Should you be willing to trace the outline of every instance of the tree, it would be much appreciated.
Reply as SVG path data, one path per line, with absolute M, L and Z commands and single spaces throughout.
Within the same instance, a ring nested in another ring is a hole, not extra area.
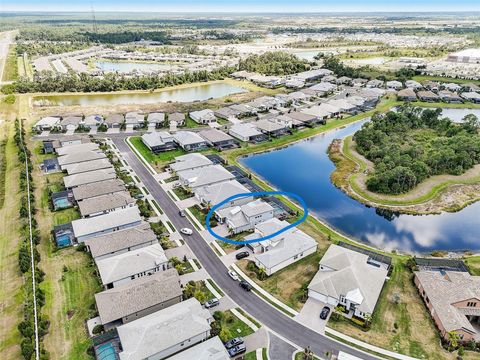
M 460 337 L 456 331 L 454 330 L 451 331 L 447 333 L 449 343 L 452 348 L 457 348 L 459 343 Z
M 220 339 L 224 342 L 225 342 L 231 339 L 232 336 L 230 332 L 227 328 L 223 327 L 222 327 L 220 332 L 219 335 Z

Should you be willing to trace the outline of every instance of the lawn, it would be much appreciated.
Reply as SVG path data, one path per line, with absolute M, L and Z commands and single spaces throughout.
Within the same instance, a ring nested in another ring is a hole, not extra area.
M 173 189 L 172 190 L 175 194 L 180 200 L 184 200 L 190 198 L 194 196 L 192 192 L 187 191 L 182 187 L 178 187 Z
M 219 323 L 221 328 L 220 337 L 222 341 L 227 341 L 235 337 L 239 336 L 244 337 L 248 335 L 255 333 L 250 327 L 237 317 L 229 310 L 221 312 L 222 311 L 215 311 L 214 316 L 215 320 Z
M 3 73 L 3 77 L 2 81 L 13 81 L 17 79 L 18 75 L 17 57 L 16 53 L 16 49 L 15 45 L 11 45 L 9 48 L 8 55 L 6 59 Z
M 183 294 L 185 299 L 189 298 L 194 297 L 202 304 L 209 300 L 216 298 L 207 287 L 204 281 L 201 281 L 189 281 L 184 287 Z
M 465 262 L 468 266 L 471 274 L 473 275 L 480 276 L 480 256 L 471 256 L 473 257 L 468 257 L 464 259 Z
M 152 165 L 158 170 L 167 164 L 173 161 L 175 157 L 180 156 L 186 154 L 186 151 L 181 148 L 164 152 L 157 154 L 155 154 L 146 147 L 139 136 L 129 138 L 131 143 L 140 153 L 146 161 Z
M 424 75 L 413 76 L 412 80 L 419 82 L 430 80 L 431 81 L 444 82 L 448 83 L 453 82 L 451 83 L 465 84 L 467 83 L 480 84 L 480 81 L 465 79 L 461 79 L 445 77 L 436 76 Z

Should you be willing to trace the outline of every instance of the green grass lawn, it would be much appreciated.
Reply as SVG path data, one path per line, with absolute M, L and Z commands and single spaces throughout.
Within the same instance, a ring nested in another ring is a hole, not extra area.
M 164 152 L 157 154 L 155 154 L 151 151 L 145 145 L 142 141 L 140 136 L 130 137 L 131 144 L 137 149 L 147 162 L 151 164 L 155 164 L 158 166 L 165 165 L 170 162 L 174 160 L 175 157 L 180 156 L 186 154 L 186 151 L 181 148 Z
M 192 192 L 190 192 L 186 191 L 183 187 L 178 187 L 171 190 L 177 195 L 177 196 L 180 200 L 184 200 L 190 198 L 194 196 Z
M 464 260 L 468 266 L 471 274 L 473 275 L 480 276 L 480 256 L 473 256 L 465 259 Z
M 461 79 L 445 77 L 435 76 L 423 75 L 413 76 L 412 80 L 419 82 L 430 80 L 431 81 L 444 82 L 449 83 L 449 82 L 461 84 L 472 83 L 476 84 L 480 84 L 480 81 L 465 79 Z
M 17 60 L 16 49 L 15 45 L 11 45 L 9 49 L 7 59 L 6 59 L 4 68 L 3 77 L 2 81 L 13 81 L 17 79 L 18 75 L 18 69 Z
M 53 213 L 53 222 L 54 226 L 55 226 L 68 223 L 72 221 L 80 218 L 80 215 L 77 209 L 73 208 L 68 208 L 70 209 L 66 209 Z
M 216 320 L 219 318 L 219 313 L 221 313 L 219 322 L 221 326 L 222 331 L 220 335 L 222 341 L 227 341 L 235 337 L 239 336 L 244 337 L 248 335 L 253 334 L 254 331 L 246 324 L 237 317 L 229 310 L 221 312 L 216 312 L 214 316 Z

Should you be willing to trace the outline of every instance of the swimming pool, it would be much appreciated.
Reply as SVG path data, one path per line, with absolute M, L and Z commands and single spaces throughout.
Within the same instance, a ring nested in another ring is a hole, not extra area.
M 58 247 L 63 247 L 71 245 L 71 235 L 69 234 L 63 234 L 56 237 L 56 242 Z
M 116 360 L 118 359 L 114 346 L 111 342 L 109 342 L 103 344 L 96 348 L 96 354 L 97 359 L 102 360 Z
M 55 209 L 58 209 L 70 207 L 71 205 L 70 200 L 69 202 L 68 198 L 59 198 L 54 200 L 53 199 Z

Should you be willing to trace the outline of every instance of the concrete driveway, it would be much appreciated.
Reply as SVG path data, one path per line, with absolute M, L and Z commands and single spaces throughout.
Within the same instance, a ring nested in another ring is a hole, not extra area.
M 279 337 L 270 332 L 268 333 L 269 339 L 269 346 L 268 348 L 269 358 L 273 360 L 292 360 L 292 356 L 295 351 L 297 351 L 297 348 L 293 346 Z
M 236 257 L 236 253 L 237 254 L 240 252 L 248 251 L 250 255 L 247 259 L 250 259 L 252 256 L 252 251 L 250 250 L 246 247 L 241 247 L 243 248 L 234 251 L 228 254 L 221 257 L 222 262 L 228 267 L 230 266 L 237 261 Z
M 120 132 L 120 128 L 108 128 L 106 132 L 106 134 L 119 134 Z
M 198 199 L 193 196 L 194 197 L 192 197 L 176 202 L 177 206 L 182 210 L 193 206 L 199 204 L 199 203 Z
M 308 327 L 322 334 L 325 332 L 325 327 L 327 323 L 329 318 L 333 311 L 332 305 L 327 305 L 315 299 L 309 298 L 303 307 L 300 312 L 294 319 Z M 326 320 L 320 319 L 319 315 L 324 306 L 328 306 L 331 310 Z

